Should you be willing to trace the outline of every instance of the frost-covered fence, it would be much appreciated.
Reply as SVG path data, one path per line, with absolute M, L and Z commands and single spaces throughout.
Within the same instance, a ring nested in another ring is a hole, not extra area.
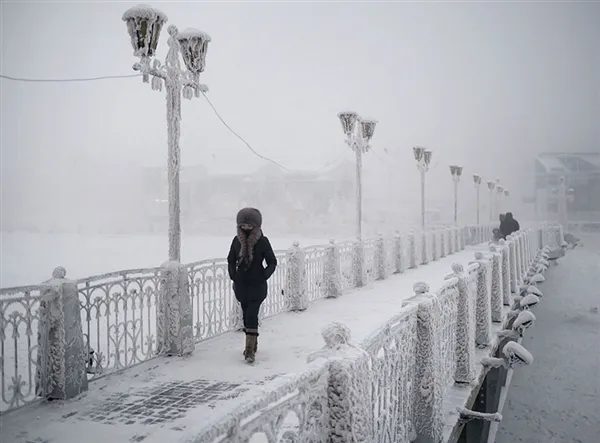
M 183 354 L 193 350 L 193 343 L 242 328 L 241 311 L 233 292 L 225 259 L 211 259 L 184 265 L 178 264 L 146 269 L 125 270 L 76 280 L 85 348 L 83 357 L 90 380 L 134 366 L 161 354 Z M 396 274 L 464 248 L 466 229 L 438 227 L 430 232 L 413 231 L 380 236 L 361 242 L 343 242 L 305 248 L 298 244 L 285 251 L 277 251 L 278 267 L 269 281 L 268 297 L 261 307 L 260 320 L 291 310 L 310 309 L 310 303 L 319 299 L 340 297 L 345 291 Z M 0 289 L 1 394 L 2 398 L 1 411 L 11 410 L 36 399 L 33 376 L 35 372 L 39 315 L 39 286 Z M 480 226 L 479 236 L 469 242 L 487 241 L 492 227 Z M 181 277 L 187 274 L 187 282 Z
M 477 348 L 492 350 L 495 342 L 492 332 L 492 322 L 500 320 L 497 316 L 501 306 L 520 294 L 524 286 L 540 268 L 537 260 L 541 253 L 538 240 L 544 227 L 520 231 L 486 250 L 475 251 L 473 261 L 466 268 L 457 263 L 453 264 L 443 286 L 433 293 L 424 281 L 414 284 L 415 296 L 399 305 L 397 313 L 359 344 L 353 344 L 348 327 L 335 323 L 324 330 L 325 347 L 309 357 L 309 365 L 304 372 L 264 386 L 263 393 L 249 404 L 239 407 L 221 421 L 205 429 L 194 430 L 194 441 L 201 443 L 264 441 L 284 442 L 295 441 L 355 443 L 368 441 L 385 443 L 419 441 L 441 442 L 443 433 L 447 391 L 453 385 L 473 382 L 480 363 L 476 358 Z M 511 294 L 508 301 L 504 299 L 506 284 L 515 273 L 508 250 L 512 247 L 516 251 L 511 255 L 514 264 L 517 256 L 527 257 L 518 263 L 523 279 Z M 397 235 L 391 245 L 401 244 Z

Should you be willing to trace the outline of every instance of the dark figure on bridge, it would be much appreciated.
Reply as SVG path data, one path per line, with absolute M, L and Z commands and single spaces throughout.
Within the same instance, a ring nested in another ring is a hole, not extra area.
M 257 349 L 258 327 L 258 317 L 260 306 L 267 296 L 268 285 L 267 281 L 275 271 L 277 264 L 277 260 L 270 243 L 267 237 L 263 235 L 261 228 L 262 218 L 260 211 L 254 208 L 244 208 L 237 213 L 237 233 L 232 242 L 228 256 L 228 272 L 233 284 L 233 288 L 236 298 L 241 305 L 243 313 L 244 330 L 246 335 L 244 354 L 246 361 L 250 363 L 254 362 Z M 267 266 L 263 268 L 263 261 Z
M 504 239 L 509 235 L 520 230 L 520 226 L 517 220 L 513 218 L 513 214 L 510 212 L 506 212 L 505 216 L 500 225 L 500 231 Z

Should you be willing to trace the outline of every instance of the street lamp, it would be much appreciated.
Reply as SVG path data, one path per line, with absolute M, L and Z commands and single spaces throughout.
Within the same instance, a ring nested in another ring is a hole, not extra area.
M 482 182 L 482 178 L 481 176 L 477 174 L 473 174 L 473 179 L 476 191 L 476 207 L 477 221 L 477 225 L 481 224 L 480 223 L 480 186 Z
M 371 146 L 369 143 L 373 136 L 377 121 L 373 120 L 362 119 L 356 112 L 340 112 L 338 117 L 342 125 L 342 128 L 346 137 L 346 142 L 351 149 L 355 152 L 356 160 L 356 232 L 358 241 L 362 241 L 362 155 L 370 150 Z
M 415 146 L 413 150 L 414 157 L 417 162 L 417 167 L 420 172 L 421 184 L 421 225 L 424 230 L 425 227 L 425 174 L 428 170 L 432 155 L 432 151 L 428 150 L 423 147 Z
M 462 172 L 463 167 L 456 165 L 450 165 L 450 170 L 452 177 L 454 185 L 454 224 L 457 225 L 458 203 L 457 205 L 458 193 L 458 185 Z
M 493 213 L 493 192 L 496 186 L 495 182 L 491 181 L 487 181 L 487 183 L 489 191 L 489 214 L 490 222 L 494 222 Z
M 168 166 L 169 237 L 169 261 L 181 261 L 181 240 L 179 184 L 180 160 L 180 143 L 181 98 L 190 99 L 208 91 L 208 86 L 199 83 L 200 72 L 204 72 L 207 47 L 211 39 L 208 34 L 191 28 L 180 33 L 174 25 L 169 26 L 167 30 L 169 35 L 168 43 L 169 49 L 163 64 L 155 58 L 151 65 L 151 60 L 156 51 L 162 27 L 168 20 L 166 15 L 157 9 L 141 5 L 129 9 L 122 15 L 122 20 L 126 22 L 135 56 L 141 60 L 133 65 L 133 69 L 142 73 L 143 82 L 148 84 L 150 75 L 152 77 L 151 88 L 161 92 L 164 83 L 166 90 L 168 150 Z M 188 70 L 182 69 L 179 54 Z
M 502 212 L 503 207 L 502 203 L 502 199 L 504 188 L 497 183 L 496 186 L 497 195 L 496 199 L 497 217 L 497 219 Z
M 509 201 L 509 196 L 510 194 L 508 189 L 504 189 L 504 207 L 506 208 L 510 208 Z

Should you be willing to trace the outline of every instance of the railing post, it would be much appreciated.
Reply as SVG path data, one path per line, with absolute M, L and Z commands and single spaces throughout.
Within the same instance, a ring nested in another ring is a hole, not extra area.
M 337 298 L 342 295 L 341 271 L 339 247 L 335 243 L 333 239 L 331 239 L 326 251 L 325 265 L 324 268 L 325 292 L 325 298 Z
M 371 441 L 373 434 L 373 406 L 370 401 L 365 400 L 370 398 L 371 379 L 370 358 L 367 352 L 351 344 L 351 334 L 349 328 L 340 323 L 332 323 L 323 330 L 322 335 L 326 345 L 320 350 L 308 356 L 309 363 L 321 358 L 329 359 L 328 396 L 328 435 L 326 441 L 333 443 L 361 443 Z
M 448 255 L 450 255 L 454 253 L 455 252 L 454 247 L 455 244 L 454 241 L 452 228 L 446 228 L 447 231 L 449 239 L 449 246 Z
M 458 291 L 456 329 L 456 335 L 455 354 L 456 366 L 454 376 L 454 382 L 461 384 L 468 384 L 474 379 L 475 333 L 474 319 L 472 317 L 472 303 L 475 303 L 476 294 L 470 294 L 469 281 L 468 283 L 469 276 L 465 273 L 463 265 L 458 263 L 453 263 L 451 267 L 453 273 L 445 278 L 458 278 L 457 287 Z
M 472 263 L 478 263 L 479 267 L 477 277 L 476 311 L 476 319 L 475 343 L 478 348 L 483 348 L 489 346 L 491 342 L 491 328 L 492 324 L 491 309 L 491 277 L 492 269 L 491 262 L 480 252 L 475 252 L 475 259 Z
M 66 279 L 66 269 L 59 267 L 53 271 L 52 279 L 44 283 L 39 309 L 39 317 L 37 341 L 36 395 L 49 399 L 64 400 L 72 398 L 88 390 L 88 382 L 86 374 L 86 363 L 89 353 L 84 339 L 81 321 L 81 314 L 77 286 L 74 281 Z
M 409 268 L 412 269 L 417 267 L 416 259 L 416 255 L 415 236 L 414 231 L 410 230 L 408 237 L 409 249 Z
M 421 231 L 421 236 L 422 240 L 421 245 L 422 252 L 421 253 L 421 264 L 425 265 L 428 264 L 429 260 L 427 248 L 427 232 L 424 230 Z
M 376 278 L 379 280 L 384 280 L 387 276 L 386 260 L 385 241 L 383 234 L 379 233 L 377 239 L 376 243 L 375 260 L 375 266 Z
M 509 249 L 510 281 L 510 287 L 512 294 L 518 294 L 518 289 L 516 265 L 516 248 L 514 240 L 511 235 L 507 236 L 507 241 Z
M 286 304 L 289 311 L 303 311 L 307 309 L 309 305 L 305 260 L 305 251 L 299 246 L 299 242 L 295 241 L 292 247 L 288 250 L 287 255 L 286 290 L 285 289 Z
M 394 245 L 395 269 L 395 273 L 400 273 L 404 272 L 404 261 L 402 245 L 402 238 L 399 232 L 396 232 L 394 239 Z
M 497 251 L 496 245 L 490 245 L 490 251 L 492 255 L 492 271 L 491 294 L 491 318 L 492 322 L 498 323 L 502 322 L 503 289 L 502 282 L 503 284 L 502 271 L 502 254 Z
M 440 344 L 441 334 L 439 327 L 441 312 L 441 307 L 437 298 L 428 294 L 429 286 L 423 282 L 419 282 L 414 285 L 415 294 L 419 303 L 417 310 L 417 340 L 415 357 L 415 403 L 413 407 L 414 416 L 413 421 L 415 428 L 416 438 L 413 442 L 420 443 L 436 443 L 441 442 L 444 424 L 443 409 L 443 397 L 444 393 L 442 364 L 440 360 L 441 350 Z
M 443 229 L 440 229 L 440 247 L 441 245 L 440 251 L 440 255 L 442 258 L 446 257 L 447 251 L 446 253 L 447 239 L 447 232 L 445 228 L 441 228 Z
M 352 258 L 354 278 L 354 286 L 358 288 L 364 286 L 365 280 L 364 246 L 363 242 L 357 239 L 353 244 L 353 251 Z
M 502 280 L 503 302 L 503 306 L 512 306 L 511 278 L 510 275 L 511 275 L 510 254 L 510 250 L 509 246 L 503 238 L 499 240 L 500 251 L 502 255 Z
M 437 252 L 437 232 L 434 226 L 431 230 L 432 248 L 432 261 L 436 261 L 438 259 Z
M 161 354 L 180 356 L 190 354 L 195 350 L 195 342 L 193 332 L 193 322 L 188 272 L 186 266 L 174 261 L 170 261 L 162 264 L 161 278 L 159 288 L 159 299 L 157 317 L 157 352 Z

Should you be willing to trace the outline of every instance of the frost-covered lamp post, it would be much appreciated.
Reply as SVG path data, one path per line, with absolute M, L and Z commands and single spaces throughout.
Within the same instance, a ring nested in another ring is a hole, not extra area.
M 458 207 L 458 185 L 461 176 L 463 167 L 456 165 L 450 165 L 450 170 L 452 178 L 454 185 L 454 224 L 457 225 Z
M 504 208 L 510 208 L 509 201 L 509 199 L 510 193 L 508 189 L 504 189 Z
M 133 65 L 133 69 L 142 73 L 143 82 L 148 84 L 150 75 L 152 77 L 151 86 L 153 90 L 161 91 L 164 83 L 166 90 L 168 148 L 168 165 L 169 247 L 169 260 L 180 262 L 181 253 L 180 199 L 179 195 L 180 151 L 179 141 L 180 137 L 181 103 L 182 96 L 187 99 L 198 97 L 209 90 L 207 86 L 199 83 L 199 75 L 204 71 L 207 46 L 211 40 L 209 34 L 191 28 L 180 33 L 174 25 L 168 26 L 168 43 L 169 49 L 163 65 L 157 58 L 151 64 L 151 59 L 155 54 L 162 27 L 168 20 L 166 15 L 157 9 L 142 5 L 131 8 L 124 13 L 122 18 L 126 23 L 135 55 L 141 60 Z M 183 69 L 180 63 L 180 53 L 187 68 Z
M 498 218 L 501 213 L 503 208 L 502 204 L 502 200 L 504 188 L 497 183 L 496 186 L 497 195 L 496 197 L 497 217 Z
M 482 178 L 481 176 L 477 174 L 473 174 L 473 179 L 476 191 L 476 215 L 477 225 L 481 224 L 480 223 L 480 186 L 482 182 Z
M 491 181 L 487 182 L 489 193 L 489 214 L 490 222 L 494 222 L 493 211 L 494 211 L 493 206 L 493 192 L 495 188 L 495 182 Z
M 369 143 L 373 136 L 377 121 L 373 120 L 364 120 L 356 112 L 340 112 L 338 117 L 342 125 L 343 130 L 346 137 L 346 142 L 351 149 L 355 152 L 356 160 L 356 230 L 357 240 L 362 241 L 362 155 L 370 150 L 371 146 Z
M 432 155 L 432 151 L 428 150 L 427 151 L 424 147 L 416 146 L 413 149 L 414 156 L 417 163 L 417 167 L 420 172 L 421 186 L 421 226 L 424 230 L 425 226 L 425 174 L 428 170 Z

